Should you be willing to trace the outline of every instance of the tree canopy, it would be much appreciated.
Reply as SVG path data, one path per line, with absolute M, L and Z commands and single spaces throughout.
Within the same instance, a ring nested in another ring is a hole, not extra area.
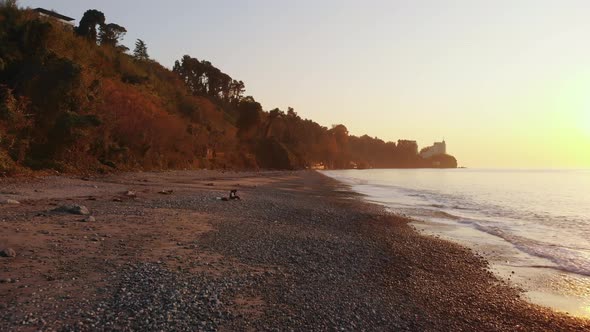
M 149 60 L 149 56 L 147 51 L 147 47 L 146 43 L 142 40 L 138 38 L 135 44 L 135 48 L 133 52 L 134 57 L 139 60 Z
M 198 168 L 208 167 L 296 169 L 321 164 L 328 168 L 373 167 L 455 167 L 457 161 L 451 156 L 437 156 L 427 159 L 420 158 L 417 142 L 410 140 L 388 142 L 365 135 L 358 137 L 351 135 L 345 125 L 338 124 L 328 128 L 301 116 L 290 106 L 286 111 L 276 108 L 266 110 L 253 96 L 246 96 L 246 83 L 225 73 L 209 61 L 186 55 L 179 59 L 170 70 L 149 58 L 146 43 L 138 38 L 132 55 L 122 52 L 121 41 L 127 31 L 122 25 L 107 22 L 104 14 L 96 9 L 87 10 L 73 33 L 58 22 L 12 5 L 0 6 L 0 175 L 19 167 L 38 169 L 105 171 L 105 167 L 127 169 Z
M 123 27 L 114 23 L 104 24 L 100 25 L 99 34 L 99 40 L 101 45 L 109 45 L 113 47 L 118 46 L 120 42 L 126 33 L 128 31 Z
M 209 96 L 225 102 L 238 103 L 242 97 L 245 90 L 244 82 L 235 80 L 211 64 L 211 62 L 204 60 L 200 61 L 185 54 L 181 60 L 177 60 L 174 65 L 173 71 L 178 74 L 185 83 L 191 92 L 195 95 L 200 95 Z
M 97 40 L 97 26 L 103 26 L 105 23 L 105 14 L 95 9 L 91 9 L 86 11 L 83 16 L 79 23 L 78 27 L 75 28 L 75 31 L 79 36 L 87 38 L 89 40 L 96 42 Z

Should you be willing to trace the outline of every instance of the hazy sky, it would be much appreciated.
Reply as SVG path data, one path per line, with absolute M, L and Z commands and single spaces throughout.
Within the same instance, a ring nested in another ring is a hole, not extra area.
M 456 156 L 460 164 L 469 167 L 590 167 L 590 0 L 438 1 L 382 1 L 304 0 L 198 1 L 192 0 L 142 1 L 24 0 L 19 2 L 23 6 L 48 8 L 79 19 L 88 8 L 104 11 L 108 21 L 125 26 L 128 32 L 123 43 L 131 48 L 137 37 L 146 41 L 150 56 L 169 67 L 184 54 L 207 60 L 234 78 L 246 82 L 247 92 L 262 103 L 265 109 L 294 107 L 299 114 L 327 126 L 337 123 L 344 123 L 352 134 L 377 136 L 385 140 L 416 139 L 421 147 L 445 138 L 450 153 Z

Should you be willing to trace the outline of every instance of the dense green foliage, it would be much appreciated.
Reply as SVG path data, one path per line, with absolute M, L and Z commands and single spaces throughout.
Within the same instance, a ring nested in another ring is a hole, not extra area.
M 307 119 L 303 119 L 290 107 L 286 112 L 276 109 L 267 112 L 252 96 L 245 96 L 245 84 L 218 69 L 210 62 L 185 55 L 169 70 L 149 58 L 146 43 L 138 39 L 132 55 L 119 43 L 127 30 L 118 24 L 110 23 L 101 11 L 87 10 L 78 27 L 73 28 L 56 20 L 40 16 L 35 11 L 18 9 L 11 1 L 0 6 L 0 173 L 8 173 L 25 168 L 67 171 L 105 171 L 109 169 L 221 168 L 264 168 L 295 169 L 321 164 L 329 168 L 370 167 L 455 167 L 450 159 L 424 160 L 419 157 L 416 143 L 412 141 L 384 142 L 376 138 L 351 136 L 343 124 L 327 128 Z

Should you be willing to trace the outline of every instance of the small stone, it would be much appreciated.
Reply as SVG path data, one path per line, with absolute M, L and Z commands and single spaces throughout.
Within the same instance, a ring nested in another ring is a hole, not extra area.
M 89 216 L 81 220 L 83 222 L 94 222 L 96 221 L 95 217 L 91 216 Z
M 8 278 L 2 278 L 1 280 L 0 278 L 0 283 L 11 283 L 12 281 L 12 279 Z
M 122 202 L 122 199 L 120 198 L 113 198 L 112 201 L 117 202 Z
M 173 192 L 173 190 L 162 190 L 157 193 L 161 194 L 166 195 L 171 195 Z
M 125 196 L 130 197 L 136 197 L 136 193 L 134 191 L 128 190 L 125 194 Z
M 11 248 L 6 248 L 1 251 L 0 252 L 0 257 L 16 257 L 16 252 Z

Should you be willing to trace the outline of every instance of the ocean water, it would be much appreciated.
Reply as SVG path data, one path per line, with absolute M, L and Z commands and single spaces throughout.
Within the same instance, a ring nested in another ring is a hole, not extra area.
M 407 215 L 424 222 L 415 224 L 419 229 L 451 239 L 474 248 L 495 264 L 499 271 L 509 272 L 517 284 L 529 291 L 530 298 L 535 302 L 577 315 L 590 316 L 590 170 L 507 170 L 473 169 L 372 169 L 359 170 L 323 171 L 327 175 L 350 185 L 353 190 L 365 195 L 366 199 L 385 205 L 394 212 Z

